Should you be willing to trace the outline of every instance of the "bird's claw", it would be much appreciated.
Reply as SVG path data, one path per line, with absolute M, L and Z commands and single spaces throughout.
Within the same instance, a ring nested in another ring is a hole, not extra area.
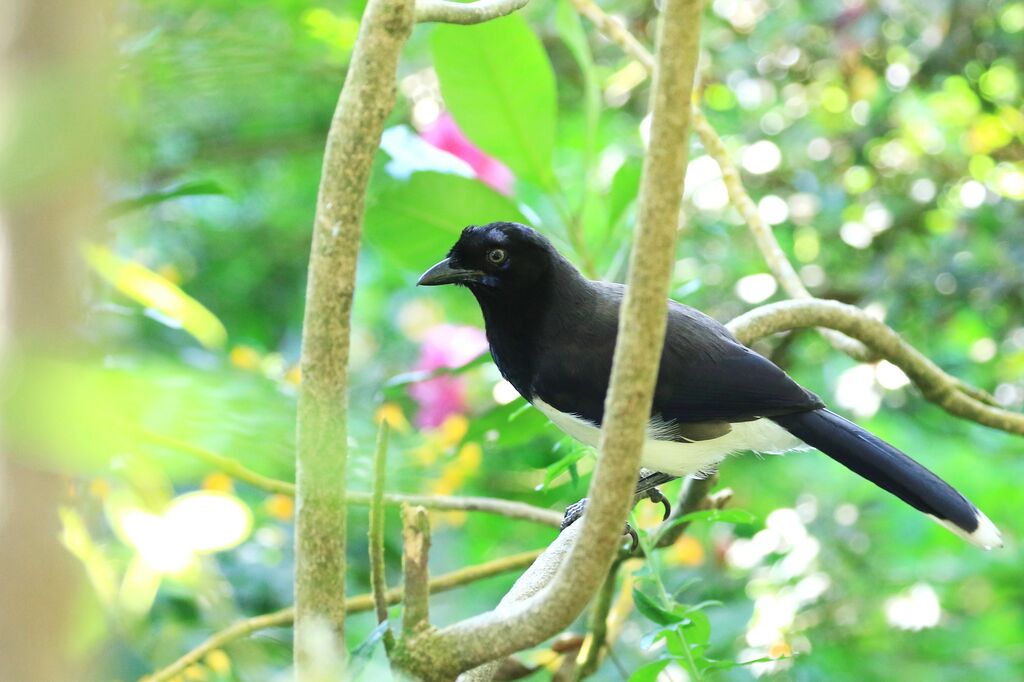
M 646 491 L 636 496 L 633 503 L 636 503 L 644 499 L 648 499 L 652 502 L 662 504 L 664 508 L 664 512 L 662 521 L 668 520 L 671 514 L 672 508 L 669 501 L 658 488 L 651 488 Z
M 671 504 L 658 488 L 652 488 L 637 495 L 634 499 L 634 504 L 646 498 L 655 503 L 661 503 L 664 508 L 663 521 L 668 519 L 671 513 Z M 582 517 L 586 507 L 587 498 L 584 498 L 567 507 L 559 530 L 564 530 Z M 639 545 L 639 539 L 637 531 L 627 522 L 623 534 L 630 536 L 631 541 L 630 552 L 635 552 Z

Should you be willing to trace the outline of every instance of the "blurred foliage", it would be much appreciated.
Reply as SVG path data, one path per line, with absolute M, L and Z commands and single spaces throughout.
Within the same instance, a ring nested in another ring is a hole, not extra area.
M 84 566 L 95 592 L 83 605 L 75 644 L 103 679 L 131 680 L 173 659 L 235 619 L 287 606 L 291 601 L 292 501 L 233 481 L 184 454 L 144 438 L 139 428 L 233 457 L 263 474 L 291 480 L 292 435 L 307 254 L 324 138 L 358 28 L 362 2 L 124 0 L 111 6 L 113 80 L 110 106 L 117 151 L 104 172 L 108 225 L 83 252 L 94 272 L 86 292 L 89 363 L 53 370 L 61 386 L 89 386 L 88 411 L 70 433 L 48 424 L 23 424 L 24 437 L 90 446 L 87 459 L 54 463 L 70 473 L 64 540 Z M 995 394 L 1010 409 L 1024 405 L 1024 118 L 1022 114 L 1024 3 L 939 0 L 829 3 L 713 0 L 703 26 L 702 105 L 744 172 L 745 183 L 812 292 L 869 307 L 950 372 Z M 368 489 L 375 417 L 395 426 L 389 490 L 492 495 L 559 509 L 584 494 L 593 459 L 507 391 L 491 363 L 476 363 L 435 385 L 455 407 L 440 424 L 426 424 L 400 375 L 462 365 L 427 337 L 439 324 L 482 326 L 478 309 L 465 290 L 416 290 L 418 272 L 443 257 L 463 225 L 501 219 L 530 222 L 593 275 L 622 280 L 643 153 L 648 86 L 641 68 L 577 17 L 565 0 L 534 1 L 523 13 L 479 27 L 418 26 L 402 57 L 399 96 L 370 186 L 354 324 L 350 486 Z M 703 519 L 637 577 L 636 607 L 597 677 L 651 679 L 663 666 L 678 666 L 692 640 L 702 661 L 758 662 L 716 673 L 729 680 L 776 673 L 782 679 L 1004 679 L 1024 678 L 1024 598 L 1020 578 L 1022 441 L 952 418 L 921 399 L 891 366 L 857 366 L 811 333 L 796 333 L 758 346 L 805 384 L 950 479 L 1003 528 L 1008 548 L 985 555 L 817 454 L 731 459 L 721 477 L 755 522 Z M 723 320 L 781 295 L 726 195 L 715 165 L 694 139 L 686 192 L 687 223 L 679 247 L 673 295 Z M 551 530 L 481 514 L 437 513 L 432 569 L 435 574 L 549 543 Z M 233 644 L 189 670 L 187 679 L 271 680 L 290 660 L 290 633 L 270 630 Z M 507 575 L 434 598 L 432 618 L 446 624 L 494 604 L 513 579 Z M 355 507 L 350 518 L 349 594 L 367 592 L 366 511 Z M 615 0 L 602 5 L 650 44 L 656 12 L 650 3 Z M 397 515 L 388 512 L 389 583 L 397 584 L 400 552 Z M 372 615 L 352 617 L 351 646 L 375 639 Z M 507 187 L 477 169 L 484 154 L 515 175 Z M 467 139 L 426 144 L 449 114 Z

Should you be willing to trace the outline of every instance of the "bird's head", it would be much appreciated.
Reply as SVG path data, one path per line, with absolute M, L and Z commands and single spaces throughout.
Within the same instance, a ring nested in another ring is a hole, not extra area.
M 418 281 L 418 285 L 429 286 L 448 284 L 466 285 L 475 293 L 513 294 L 527 292 L 545 278 L 556 262 L 563 260 L 549 241 L 533 229 L 517 223 L 497 222 L 485 225 L 466 227 L 446 258 L 425 272 Z

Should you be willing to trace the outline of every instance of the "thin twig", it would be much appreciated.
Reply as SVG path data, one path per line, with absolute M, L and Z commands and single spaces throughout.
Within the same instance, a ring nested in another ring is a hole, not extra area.
M 295 484 L 262 475 L 246 467 L 239 461 L 183 440 L 148 430 L 139 430 L 138 434 L 141 439 L 150 443 L 175 450 L 193 457 L 234 478 L 271 493 L 295 496 Z
M 479 0 L 467 3 L 453 2 L 449 0 L 417 0 L 415 11 L 415 19 L 416 23 L 435 22 L 466 25 L 482 23 L 494 19 L 508 15 L 526 6 L 530 0 Z
M 388 493 L 383 496 L 384 505 L 396 507 L 406 503 L 444 511 L 480 511 L 559 528 L 563 517 L 561 513 L 525 503 L 485 497 L 463 496 L 444 496 Z M 246 467 L 236 460 L 185 441 L 149 431 L 140 431 L 141 437 L 152 443 L 180 451 L 194 457 L 239 480 L 269 492 L 291 496 L 295 494 L 295 484 L 262 475 Z M 346 493 L 346 505 L 369 506 L 372 500 L 372 493 L 351 490 Z
M 374 457 L 375 473 L 373 495 L 370 508 L 368 533 L 369 547 L 369 558 L 371 577 L 371 588 L 374 598 L 378 623 L 383 624 L 389 619 L 386 601 L 386 582 L 384 556 L 384 514 L 383 493 L 386 483 L 386 459 L 389 431 L 387 420 L 381 420 Z M 388 625 L 382 637 L 386 650 L 389 654 L 394 646 L 394 634 Z
M 210 652 L 261 629 L 289 626 L 294 620 L 294 607 L 289 607 L 272 613 L 241 620 L 216 633 L 173 663 L 141 679 L 140 682 L 167 682 L 190 666 L 197 663 Z M 457 587 L 504 573 L 524 568 L 532 564 L 543 550 L 534 550 L 505 557 L 445 574 L 432 579 L 429 584 L 430 594 L 448 591 Z M 351 614 L 371 611 L 375 608 L 373 594 L 367 593 L 346 599 L 346 611 Z M 402 588 L 396 587 L 386 591 L 386 601 L 389 606 L 401 603 Z
M 403 560 L 404 592 L 403 637 L 413 636 L 429 626 L 429 574 L 428 563 L 430 544 L 430 530 L 429 519 L 425 508 L 402 505 L 403 531 Z
M 602 652 L 606 644 L 608 615 L 614 600 L 619 569 L 625 558 L 619 557 L 612 563 L 604 582 L 592 605 L 588 626 L 589 631 L 577 657 L 578 666 L 575 672 L 575 680 L 581 680 L 595 673 L 600 663 L 602 656 Z
M 823 327 L 837 330 L 865 344 L 881 357 L 900 367 L 921 391 L 924 397 L 952 414 L 994 428 L 1024 436 L 1024 414 L 990 406 L 962 392 L 959 383 L 938 367 L 935 363 L 905 341 L 892 329 L 857 307 L 828 300 L 812 299 L 784 301 L 759 307 L 731 321 L 727 326 L 743 343 L 750 343 L 759 338 L 790 329 L 812 327 Z

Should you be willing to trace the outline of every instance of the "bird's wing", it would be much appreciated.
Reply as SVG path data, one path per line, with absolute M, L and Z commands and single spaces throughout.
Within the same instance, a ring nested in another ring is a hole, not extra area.
M 652 408 L 652 417 L 662 438 L 676 440 L 706 440 L 724 435 L 733 423 L 815 409 L 823 406 L 817 396 L 801 387 L 772 362 L 742 345 L 717 321 L 687 306 L 670 301 L 667 331 Z M 541 354 L 532 387 L 535 394 L 556 409 L 579 416 L 595 424 L 601 425 L 617 330 L 617 311 L 622 288 L 602 283 L 604 301 L 611 310 L 590 311 L 589 317 L 573 326 L 577 333 L 564 335 Z
M 687 306 L 673 302 L 670 306 L 666 336 L 652 410 L 664 419 L 682 422 L 724 421 L 732 423 L 764 417 L 816 409 L 823 406 L 818 397 L 800 386 L 775 364 L 741 344 L 717 321 Z

